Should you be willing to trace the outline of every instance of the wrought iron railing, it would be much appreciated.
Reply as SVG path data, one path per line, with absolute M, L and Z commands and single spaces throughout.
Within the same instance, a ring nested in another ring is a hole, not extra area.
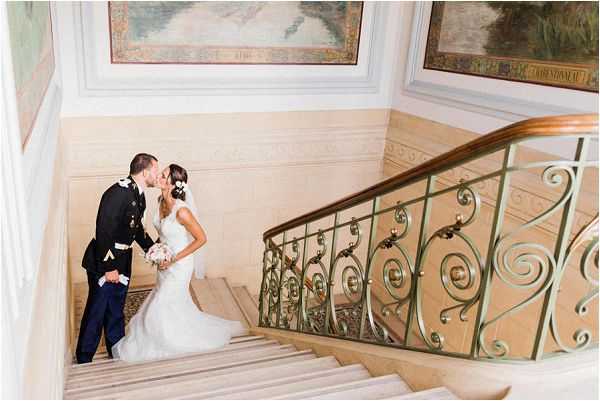
M 464 358 L 500 361 L 532 361 L 598 346 L 598 248 L 597 153 L 598 115 L 577 115 L 532 119 L 495 131 L 346 198 L 264 232 L 265 249 L 260 297 L 259 326 L 270 327 Z M 524 142 L 559 138 L 561 146 L 573 145 L 573 158 L 539 158 L 541 153 L 522 151 Z M 523 206 L 523 197 L 529 197 L 531 211 Z M 538 159 L 528 160 L 533 153 Z

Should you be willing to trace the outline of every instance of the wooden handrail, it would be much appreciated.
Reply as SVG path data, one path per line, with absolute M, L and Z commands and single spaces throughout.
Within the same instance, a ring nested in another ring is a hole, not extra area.
M 415 167 L 351 195 L 345 197 L 337 201 L 276 226 L 264 232 L 263 239 L 265 240 L 290 229 L 300 226 L 362 203 L 396 189 L 401 186 L 408 185 L 418 181 L 429 175 L 433 175 L 450 168 L 459 163 L 465 163 L 483 155 L 492 153 L 501 149 L 512 143 L 516 143 L 528 139 L 574 135 L 598 132 L 598 114 L 581 114 L 535 118 L 519 122 L 489 133 Z

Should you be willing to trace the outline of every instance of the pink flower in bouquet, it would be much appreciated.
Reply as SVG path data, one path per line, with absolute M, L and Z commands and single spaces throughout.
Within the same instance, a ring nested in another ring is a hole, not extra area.
M 156 243 L 151 247 L 145 255 L 145 260 L 155 266 L 158 267 L 162 262 L 169 261 L 174 257 L 173 253 L 168 246 L 162 243 Z

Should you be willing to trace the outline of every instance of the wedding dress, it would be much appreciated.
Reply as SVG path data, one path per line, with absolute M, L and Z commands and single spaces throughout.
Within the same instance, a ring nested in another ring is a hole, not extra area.
M 194 269 L 194 253 L 178 261 L 165 270 L 159 270 L 155 287 L 145 300 L 137 313 L 133 316 L 126 329 L 126 336 L 114 345 L 112 349 L 114 358 L 130 361 L 138 361 L 163 358 L 181 353 L 198 352 L 222 347 L 229 343 L 232 336 L 243 335 L 247 331 L 240 322 L 227 320 L 202 312 L 195 305 L 189 292 L 189 285 Z M 176 202 L 169 215 L 161 219 L 158 211 L 155 216 L 153 222 L 160 236 L 160 242 L 168 245 L 175 255 L 188 245 L 192 239 L 186 228 L 177 221 L 176 214 L 180 208 L 189 205 L 177 198 Z

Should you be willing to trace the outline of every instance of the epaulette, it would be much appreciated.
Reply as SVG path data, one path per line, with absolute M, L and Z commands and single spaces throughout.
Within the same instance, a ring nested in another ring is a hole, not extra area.
M 119 185 L 124 188 L 128 188 L 130 183 L 132 182 L 131 179 L 127 178 L 123 178 L 118 181 L 118 183 Z

